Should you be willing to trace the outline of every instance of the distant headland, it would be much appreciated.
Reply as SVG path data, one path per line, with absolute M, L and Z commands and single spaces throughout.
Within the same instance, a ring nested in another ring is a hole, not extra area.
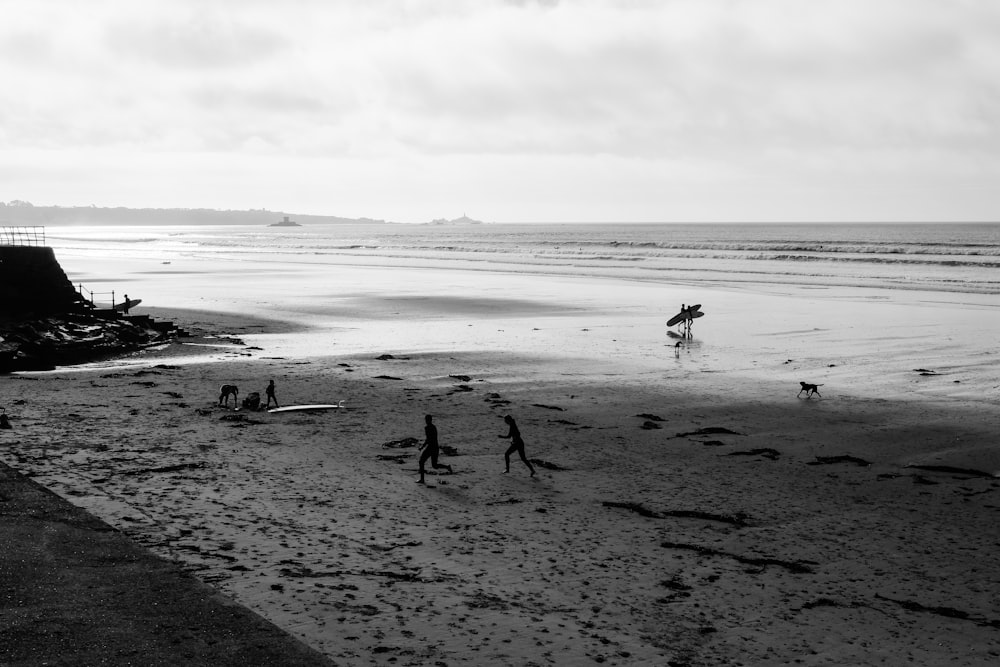
M 264 209 L 240 210 L 224 210 L 197 208 L 137 208 L 82 206 L 65 207 L 55 206 L 35 206 L 26 201 L 14 200 L 7 203 L 0 202 L 0 225 L 25 226 L 96 225 L 254 225 L 299 226 L 303 224 L 386 224 L 385 220 L 366 218 L 349 218 L 334 216 L 295 214 L 295 222 L 289 225 L 274 221 L 289 218 L 284 212 Z
M 299 227 L 305 225 L 346 224 L 395 224 L 390 221 L 365 217 L 353 218 L 323 215 L 293 214 L 265 209 L 233 210 L 198 208 L 142 208 L 79 206 L 37 206 L 23 200 L 13 200 L 7 203 L 0 201 L 0 225 L 17 226 L 123 225 L 261 225 L 273 227 Z M 455 219 L 439 218 L 423 224 L 432 225 L 480 225 L 488 223 L 463 215 Z

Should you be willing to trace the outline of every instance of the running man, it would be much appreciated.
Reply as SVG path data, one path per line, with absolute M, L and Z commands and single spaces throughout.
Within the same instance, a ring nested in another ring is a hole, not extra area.
M 446 468 L 449 474 L 453 474 L 452 466 L 438 463 L 439 448 L 437 431 L 436 427 L 432 422 L 432 415 L 425 415 L 425 440 L 419 449 L 423 452 L 419 460 L 419 468 L 420 478 L 417 483 L 425 484 L 425 462 L 430 458 L 433 469 Z
M 275 391 L 275 384 L 272 378 L 266 388 L 266 392 L 267 400 L 266 408 L 270 408 L 272 399 L 276 408 L 280 407 L 276 398 Z
M 508 415 L 503 418 L 509 426 L 509 432 L 505 435 L 499 435 L 500 438 L 508 438 L 512 441 L 510 446 L 505 453 L 505 461 L 506 465 L 505 474 L 510 472 L 510 455 L 516 451 L 521 459 L 529 469 L 533 478 L 536 473 L 534 468 L 525 455 L 525 446 L 520 434 L 519 430 L 512 416 Z

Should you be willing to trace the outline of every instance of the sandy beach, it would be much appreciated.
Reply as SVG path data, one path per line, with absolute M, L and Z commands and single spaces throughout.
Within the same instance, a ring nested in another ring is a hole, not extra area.
M 206 582 L 342 665 L 567 665 L 994 664 L 1000 656 L 996 514 L 1000 508 L 996 354 L 987 345 L 999 317 L 990 295 L 893 294 L 846 288 L 667 285 L 576 276 L 529 276 L 435 268 L 277 265 L 246 290 L 237 289 L 241 266 L 178 266 L 153 272 L 117 266 L 145 313 L 175 321 L 195 338 L 112 362 L 0 378 L 12 429 L 0 441 L 2 460 L 161 555 L 178 561 Z M 252 412 L 217 403 L 221 383 L 262 393 L 272 378 L 282 405 L 345 402 L 341 410 L 291 413 Z M 451 474 L 429 470 L 426 486 L 415 483 L 425 414 L 433 415 Z M 707 312 L 688 341 L 666 333 L 663 322 L 679 304 L 697 299 Z M 507 414 L 516 418 L 538 476 L 515 459 L 503 475 Z M 799 381 L 817 382 L 821 396 L 799 396 Z
M 0 667 L 1000 667 L 1000 0 L 852 2 L 622 0 L 69 2 L 5 2 L 0 27 L 0 299 Z

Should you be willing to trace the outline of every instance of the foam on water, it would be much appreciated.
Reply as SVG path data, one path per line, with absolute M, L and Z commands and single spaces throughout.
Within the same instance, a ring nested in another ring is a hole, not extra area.
M 800 283 L 1000 294 L 1000 225 L 973 224 L 937 225 L 474 225 L 458 226 L 367 224 L 286 228 L 236 226 L 53 228 L 48 236 L 61 255 L 117 255 L 163 261 L 190 258 L 256 262 L 277 260 L 306 263 L 341 262 L 375 263 L 391 261 L 486 264 L 493 270 L 603 276 L 652 281 L 701 280 L 790 284 Z
M 706 372 L 766 374 L 781 380 L 830 378 L 878 394 L 920 367 L 962 370 L 953 379 L 913 388 L 947 395 L 978 390 L 984 399 L 997 395 L 998 361 L 989 348 L 1000 326 L 1000 278 L 995 262 L 1000 244 L 1000 227 L 993 225 L 930 226 L 648 225 L 477 225 L 471 226 L 333 225 L 284 229 L 254 227 L 54 228 L 47 233 L 70 280 L 95 290 L 95 281 L 143 299 L 142 305 L 253 314 L 302 322 L 314 328 L 306 332 L 247 338 L 277 356 L 298 356 L 491 350 L 551 356 L 577 356 L 610 363 L 628 373 L 669 375 L 682 362 Z M 678 361 L 663 323 L 684 303 L 702 303 L 708 316 L 695 323 L 695 339 Z

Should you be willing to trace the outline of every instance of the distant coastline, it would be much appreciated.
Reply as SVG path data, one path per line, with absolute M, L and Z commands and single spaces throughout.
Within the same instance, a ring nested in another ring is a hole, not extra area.
M 262 225 L 273 227 L 300 227 L 304 225 L 345 224 L 395 224 L 390 221 L 365 217 L 351 218 L 335 216 L 299 214 L 263 209 L 237 210 L 226 210 L 199 208 L 144 208 L 77 206 L 66 207 L 56 206 L 36 206 L 27 201 L 14 200 L 9 202 L 0 202 L 0 226 L 123 225 Z M 464 215 L 454 219 L 439 218 L 423 224 L 436 225 L 481 225 L 487 223 Z
M 0 202 L 0 225 L 24 226 L 95 225 L 273 225 L 276 219 L 287 218 L 294 214 L 266 209 L 240 210 L 224 210 L 197 208 L 137 208 L 81 206 L 70 207 L 50 206 L 34 206 L 28 202 L 13 201 L 8 203 Z M 296 226 L 303 224 L 386 224 L 386 220 L 317 215 L 295 214 Z

